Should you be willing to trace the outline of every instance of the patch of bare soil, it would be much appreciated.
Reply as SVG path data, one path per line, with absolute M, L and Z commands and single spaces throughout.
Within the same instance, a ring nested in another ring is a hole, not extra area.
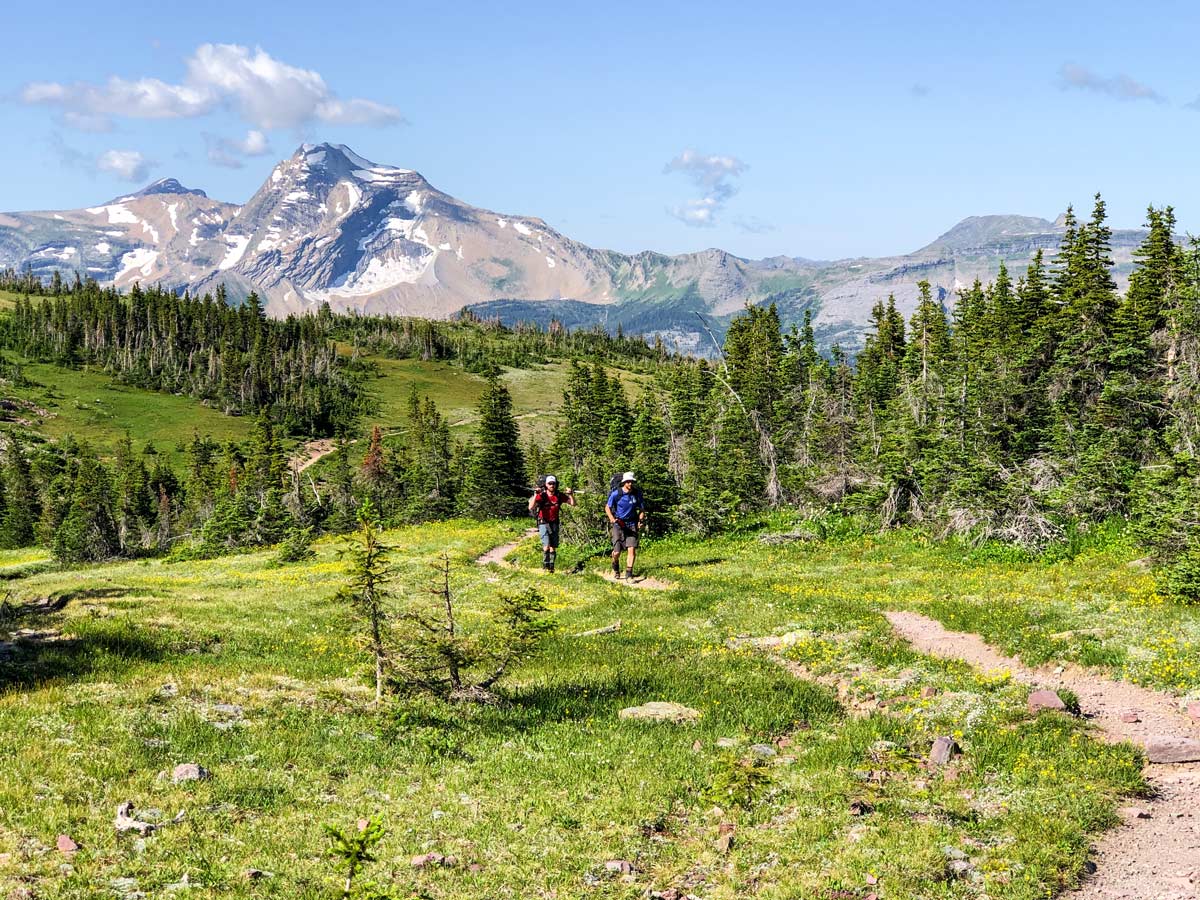
M 603 579 L 612 583 L 634 588 L 657 590 L 672 590 L 676 588 L 676 584 L 652 577 L 635 574 L 632 579 L 616 578 L 611 571 L 606 569 L 598 573 Z
M 477 564 L 483 566 L 494 564 L 511 567 L 513 565 L 507 561 L 507 557 L 519 547 L 522 541 L 538 535 L 537 529 L 528 529 L 520 539 L 492 548 L 476 559 Z

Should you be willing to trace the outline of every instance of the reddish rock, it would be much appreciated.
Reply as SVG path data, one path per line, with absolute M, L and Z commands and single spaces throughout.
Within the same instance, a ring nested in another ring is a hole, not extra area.
M 177 784 L 190 781 L 203 781 L 207 780 L 211 777 L 211 773 L 203 767 L 195 763 L 183 763 L 175 767 L 172 774 L 172 779 L 173 783 Z
M 1152 763 L 1180 763 L 1200 761 L 1200 740 L 1185 738 L 1177 738 L 1165 737 L 1151 740 L 1146 746 L 1146 753 L 1148 761 Z
M 1038 690 L 1030 693 L 1027 703 L 1029 712 L 1036 713 L 1046 710 L 1065 711 L 1067 707 L 1055 691 L 1049 690 Z
M 59 852 L 66 854 L 72 854 L 79 850 L 78 844 L 65 834 L 58 834 L 56 841 L 56 846 Z
M 938 695 L 938 689 L 933 686 L 926 686 L 921 689 L 920 696 L 923 699 L 930 699 Z
M 426 868 L 430 866 L 439 865 L 443 863 L 445 858 L 441 854 L 435 853 L 429 853 L 415 856 L 411 859 L 410 864 L 413 868 Z
M 1186 711 L 1190 718 L 1194 721 L 1200 721 L 1200 701 L 1192 701 L 1187 704 Z
M 1141 719 L 1139 710 L 1125 710 L 1121 715 L 1120 718 L 1123 723 L 1139 723 Z
M 633 864 L 627 860 L 609 860 L 604 863 L 605 870 L 611 873 L 628 874 L 633 873 Z
M 929 756 L 929 760 L 933 765 L 940 766 L 947 764 L 959 750 L 958 746 L 952 737 L 943 736 L 936 739 L 933 744 Z

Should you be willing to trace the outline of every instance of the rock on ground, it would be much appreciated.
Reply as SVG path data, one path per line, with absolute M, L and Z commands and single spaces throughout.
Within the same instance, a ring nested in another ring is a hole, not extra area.
M 658 701 L 653 701 L 639 706 L 631 707 L 620 710 L 619 719 L 651 722 L 681 724 L 695 722 L 701 718 L 702 712 L 678 703 Z

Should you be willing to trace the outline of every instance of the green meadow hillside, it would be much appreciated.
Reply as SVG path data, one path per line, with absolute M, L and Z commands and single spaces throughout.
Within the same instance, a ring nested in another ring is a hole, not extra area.
M 44 899 L 126 895 L 216 897 L 335 897 L 341 880 L 323 828 L 376 818 L 386 832 L 361 876 L 394 897 L 962 897 L 1029 898 L 1050 896 L 1080 879 L 1094 835 L 1117 821 L 1117 807 L 1146 793 L 1138 749 L 1100 742 L 1084 721 L 1065 713 L 1027 711 L 1028 688 L 1005 671 L 982 671 L 921 655 L 895 639 L 882 612 L 909 608 L 973 630 L 1030 661 L 1082 662 L 1153 687 L 1196 692 L 1200 618 L 1159 598 L 1121 540 L 1101 542 L 1060 561 L 1003 561 L 905 533 L 765 542 L 769 528 L 708 540 L 673 538 L 650 543 L 645 570 L 659 589 L 612 584 L 599 577 L 602 564 L 580 555 L 577 575 L 543 576 L 526 541 L 501 565 L 477 566 L 475 557 L 519 534 L 510 524 L 454 521 L 387 533 L 396 551 L 396 591 L 411 599 L 435 580 L 434 562 L 448 553 L 463 628 L 483 629 L 498 595 L 530 587 L 545 595 L 556 629 L 540 653 L 511 674 L 494 705 L 450 704 L 415 696 L 372 706 L 366 656 L 349 640 L 348 609 L 333 598 L 348 573 L 339 538 L 320 542 L 313 560 L 277 568 L 268 552 L 204 562 L 133 562 L 38 573 L 33 554 L 9 557 L 8 627 L 25 629 L 3 646 L 0 710 L 0 884 Z M 677 702 L 700 713 L 693 725 L 649 724 L 619 718 L 620 710 L 653 701 Z M 140 819 L 158 826 L 149 835 L 117 834 L 112 817 L 127 801 Z M 944 735 L 959 749 L 945 766 L 930 762 L 930 747 Z M 174 782 L 172 772 L 188 762 L 204 767 L 206 780 Z M 80 849 L 64 854 L 55 847 L 61 833 Z

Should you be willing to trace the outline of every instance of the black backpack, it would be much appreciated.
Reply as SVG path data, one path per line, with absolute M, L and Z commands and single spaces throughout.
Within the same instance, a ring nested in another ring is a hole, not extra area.
M 643 493 L 639 485 L 635 482 L 632 492 L 640 510 L 646 512 L 646 507 Z M 622 472 L 614 475 L 610 478 L 610 497 L 613 491 L 619 491 L 622 483 L 621 478 Z

